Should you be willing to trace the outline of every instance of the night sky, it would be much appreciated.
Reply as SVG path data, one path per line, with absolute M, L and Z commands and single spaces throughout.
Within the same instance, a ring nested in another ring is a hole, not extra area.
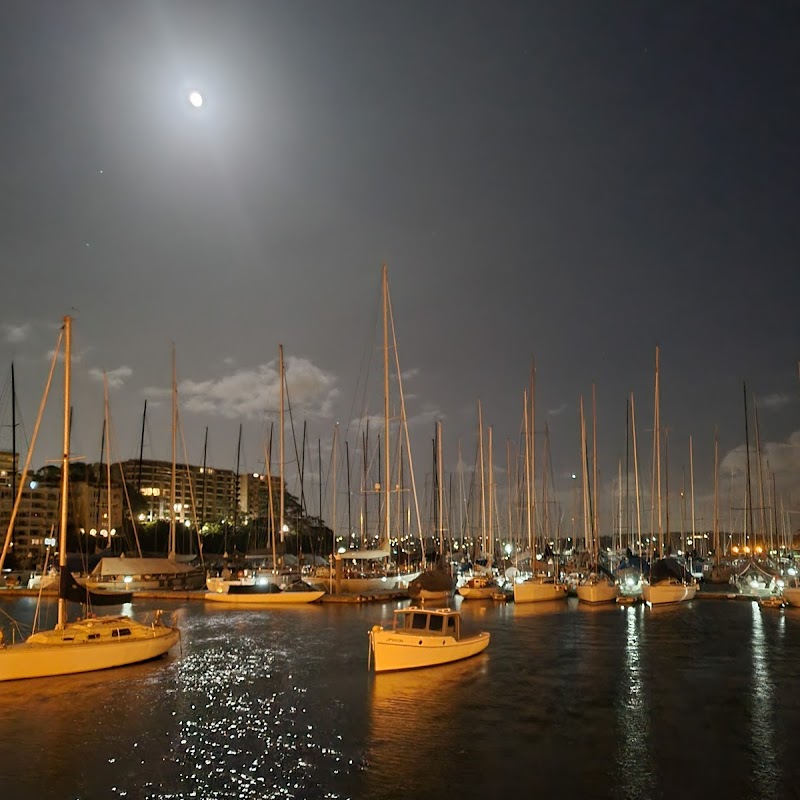
M 787 509 L 800 509 L 799 268 L 800 14 L 795 3 L 387 2 L 364 0 L 257 2 L 7 2 L 0 8 L 0 205 L 2 448 L 11 449 L 8 373 L 15 362 L 22 452 L 31 434 L 60 318 L 74 315 L 74 456 L 98 461 L 103 413 L 101 370 L 110 374 L 114 459 L 138 458 L 143 399 L 149 398 L 144 457 L 170 460 L 169 399 L 171 344 L 176 346 L 183 430 L 190 461 L 201 464 L 205 427 L 209 428 L 209 464 L 234 469 L 239 423 L 244 429 L 241 470 L 263 470 L 265 434 L 277 408 L 277 350 L 284 344 L 295 425 L 307 424 L 316 469 L 317 440 L 329 451 L 335 422 L 353 438 L 359 411 L 382 414 L 379 312 L 381 263 L 387 265 L 418 483 L 431 471 L 434 421 L 442 419 L 446 470 L 454 472 L 459 441 L 468 469 L 475 458 L 478 399 L 493 430 L 497 482 L 505 484 L 506 440 L 518 441 L 531 360 L 536 360 L 536 431 L 539 448 L 549 425 L 556 486 L 568 506 L 580 465 L 579 397 L 588 404 L 596 381 L 598 445 L 604 520 L 611 521 L 610 486 L 626 448 L 626 398 L 635 392 L 642 485 L 651 483 L 654 347 L 661 346 L 661 421 L 668 433 L 671 492 L 689 480 L 688 438 L 692 434 L 699 525 L 709 529 L 715 426 L 719 429 L 723 526 L 743 503 L 744 385 L 757 400 L 762 454 Z M 56 400 L 33 459 L 35 467 L 58 457 L 60 418 Z M 192 88 L 205 96 L 199 111 L 187 101 Z M 755 430 L 750 407 L 750 445 L 755 455 Z

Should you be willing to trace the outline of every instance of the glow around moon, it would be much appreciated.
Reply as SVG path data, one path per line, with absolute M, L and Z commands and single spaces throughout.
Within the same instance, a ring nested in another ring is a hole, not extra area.
M 189 93 L 188 98 L 189 102 L 193 107 L 198 109 L 202 107 L 204 102 L 204 98 L 200 92 L 196 90 L 193 90 Z

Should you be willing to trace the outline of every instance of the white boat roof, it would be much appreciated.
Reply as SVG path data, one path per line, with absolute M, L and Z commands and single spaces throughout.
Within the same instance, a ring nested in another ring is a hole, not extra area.
M 460 616 L 460 611 L 449 608 L 426 608 L 411 605 L 405 608 L 393 610 L 395 615 L 401 615 L 417 613 L 422 613 L 439 616 Z
M 176 562 L 166 558 L 108 557 L 104 557 L 99 561 L 90 574 L 95 577 L 116 575 L 131 576 L 166 574 L 171 575 L 187 573 L 196 569 L 188 564 Z

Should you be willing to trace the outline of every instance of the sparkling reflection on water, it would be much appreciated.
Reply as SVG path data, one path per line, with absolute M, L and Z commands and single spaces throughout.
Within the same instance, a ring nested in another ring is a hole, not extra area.
M 15 798 L 393 798 L 486 797 L 512 792 L 580 792 L 592 798 L 730 797 L 745 798 L 792 797 L 800 770 L 794 764 L 791 738 L 800 728 L 800 706 L 794 668 L 800 654 L 800 610 L 763 609 L 751 603 L 700 601 L 677 607 L 588 607 L 571 602 L 518 605 L 468 602 L 461 605 L 465 628 L 492 631 L 490 649 L 474 659 L 432 670 L 377 675 L 367 674 L 367 629 L 388 620 L 394 605 L 316 606 L 267 610 L 226 609 L 195 602 L 172 606 L 183 634 L 181 646 L 168 659 L 119 670 L 53 680 L 0 684 L 0 756 L 5 790 Z M 3 601 L 2 609 L 24 619 L 33 615 L 30 602 Z M 154 604 L 136 603 L 136 615 L 154 610 Z

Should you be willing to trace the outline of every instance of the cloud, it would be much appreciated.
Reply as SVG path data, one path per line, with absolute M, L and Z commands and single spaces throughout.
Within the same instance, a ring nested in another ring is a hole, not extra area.
M 768 410 L 777 410 L 791 403 L 793 398 L 789 393 L 775 393 L 758 398 L 758 406 Z
M 20 325 L 16 325 L 5 323 L 2 326 L 4 340 L 9 343 L 19 343 L 25 341 L 29 336 L 31 329 L 31 323 L 24 323 Z
M 219 378 L 199 381 L 189 379 L 179 382 L 178 393 L 182 407 L 190 412 L 218 415 L 231 419 L 260 419 L 267 413 L 276 413 L 280 406 L 280 384 L 277 363 L 273 362 L 248 369 L 240 369 Z M 332 416 L 333 402 L 338 394 L 335 376 L 318 367 L 307 359 L 289 356 L 285 362 L 287 396 L 293 412 L 308 418 L 324 418 Z M 168 398 L 171 390 L 149 387 L 144 391 L 148 398 Z
M 568 407 L 566 403 L 562 403 L 561 405 L 556 408 L 547 410 L 547 416 L 556 416 L 560 415 L 566 411 Z
M 105 373 L 110 388 L 119 388 L 133 375 L 133 370 L 125 365 Z M 88 373 L 92 378 L 100 382 L 103 382 L 103 370 L 96 368 L 91 368 Z
M 761 445 L 761 458 L 764 468 L 779 475 L 795 475 L 800 473 L 800 431 L 794 431 L 785 442 L 766 442 Z M 720 473 L 735 476 L 741 476 L 746 475 L 747 458 L 746 445 L 742 444 L 730 451 L 722 460 L 720 466 Z M 755 448 L 751 446 L 750 451 L 750 461 L 751 477 L 757 470 L 757 461 Z
M 418 376 L 420 372 L 418 368 L 411 368 L 402 372 L 401 373 L 401 380 L 403 381 L 410 380 Z

